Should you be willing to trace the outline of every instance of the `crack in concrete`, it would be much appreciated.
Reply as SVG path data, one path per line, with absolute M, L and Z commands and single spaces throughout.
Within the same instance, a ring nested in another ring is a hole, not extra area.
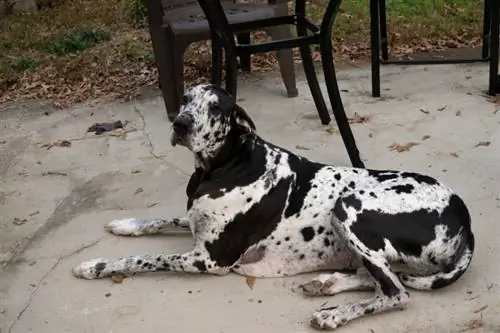
M 154 145 L 151 139 L 150 135 L 146 130 L 146 121 L 144 116 L 141 111 L 137 108 L 135 104 L 133 104 L 133 108 L 135 113 L 138 115 L 141 120 L 142 124 L 142 126 L 140 130 L 143 134 L 145 137 L 149 147 L 150 151 L 150 153 L 154 158 L 164 160 L 165 155 L 157 155 L 154 150 L 155 150 Z
M 190 176 L 190 174 L 177 166 L 173 164 L 165 159 L 166 155 L 157 155 L 155 152 L 155 148 L 152 140 L 150 135 L 146 130 L 146 126 L 147 126 L 145 117 L 144 116 L 141 111 L 137 108 L 135 104 L 132 105 L 134 112 L 138 115 L 141 120 L 142 124 L 142 126 L 140 130 L 143 134 L 145 137 L 150 151 L 150 155 L 154 157 L 154 158 L 162 161 L 171 167 L 172 167 L 179 171 L 183 174 L 189 176 Z
M 36 286 L 29 296 L 28 300 L 25 305 L 18 314 L 15 320 L 11 324 L 8 329 L 8 333 L 12 333 L 12 330 L 14 327 L 20 320 L 24 314 L 30 306 L 36 294 L 40 288 L 42 283 L 57 266 L 64 260 L 68 258 L 94 246 L 100 242 L 107 235 L 103 235 L 98 239 L 71 252 L 67 254 L 60 256 L 55 263 L 40 279 L 36 284 Z

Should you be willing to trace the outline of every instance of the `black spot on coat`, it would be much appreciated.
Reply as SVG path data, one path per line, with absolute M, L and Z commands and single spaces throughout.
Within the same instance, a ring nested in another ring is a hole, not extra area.
M 396 185 L 389 188 L 389 190 L 392 190 L 396 192 L 397 194 L 408 193 L 408 194 L 413 192 L 414 188 L 414 186 L 410 184 L 406 184 L 404 185 Z
M 197 268 L 200 272 L 206 272 L 207 270 L 207 268 L 205 262 L 201 260 L 196 260 L 193 262 L 193 266 Z
M 315 232 L 313 228 L 311 227 L 306 227 L 302 229 L 301 228 L 301 233 L 303 237 L 304 241 L 308 242 L 312 240 L 314 238 Z
M 363 211 L 357 215 L 357 220 L 350 226 L 351 230 L 363 244 L 372 250 L 376 251 L 385 247 L 384 239 L 386 239 L 393 245 L 396 250 L 405 254 L 419 257 L 422 252 L 422 247 L 427 245 L 436 238 L 435 231 L 435 226 L 442 224 L 448 227 L 447 237 L 452 238 L 463 228 L 465 233 L 470 233 L 470 217 L 467 208 L 461 199 L 455 195 L 451 195 L 448 206 L 444 210 L 440 216 L 437 211 L 428 211 L 424 209 L 406 213 L 389 214 L 378 211 L 370 210 Z
M 205 242 L 205 246 L 209 253 L 212 260 L 222 267 L 226 267 L 234 264 L 249 247 L 267 237 L 274 231 L 281 218 L 282 213 L 285 207 L 287 197 L 290 186 L 292 182 L 292 178 L 281 179 L 281 180 L 263 196 L 260 202 L 253 204 L 251 208 L 245 213 L 240 213 L 236 215 L 231 223 L 227 224 L 217 239 L 210 242 Z

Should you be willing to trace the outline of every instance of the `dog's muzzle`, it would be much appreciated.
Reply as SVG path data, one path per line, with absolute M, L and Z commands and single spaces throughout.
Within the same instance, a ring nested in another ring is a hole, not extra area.
M 190 118 L 185 116 L 179 116 L 174 120 L 172 128 L 171 138 L 170 138 L 172 146 L 176 146 L 178 144 L 185 144 L 186 138 L 190 131 L 192 126 L 192 122 Z

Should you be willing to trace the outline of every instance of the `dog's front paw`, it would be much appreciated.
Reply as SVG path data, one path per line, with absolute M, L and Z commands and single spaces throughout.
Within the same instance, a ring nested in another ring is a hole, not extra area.
M 322 309 L 315 312 L 312 316 L 310 321 L 310 325 L 314 328 L 320 330 L 333 330 L 341 326 L 340 318 L 335 315 L 335 311 L 328 309 Z
M 140 228 L 141 220 L 133 218 L 126 218 L 124 219 L 120 219 L 114 220 L 110 222 L 105 225 L 105 230 L 115 235 L 132 236 L 139 236 L 142 234 Z
M 104 277 L 103 271 L 105 271 L 107 264 L 105 259 L 99 258 L 95 259 L 81 263 L 72 270 L 73 275 L 78 278 L 91 279 L 95 279 L 99 278 Z

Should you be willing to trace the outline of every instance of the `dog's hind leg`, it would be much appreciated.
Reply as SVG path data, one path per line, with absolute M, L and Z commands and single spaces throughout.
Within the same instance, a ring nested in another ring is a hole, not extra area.
M 185 218 L 155 219 L 144 220 L 133 218 L 126 218 L 124 219 L 118 219 L 110 222 L 105 225 L 105 229 L 109 232 L 116 235 L 133 236 L 149 235 L 165 233 L 176 231 L 190 231 L 189 220 Z
M 354 273 L 346 273 L 336 272 L 329 274 L 322 274 L 310 281 L 300 286 L 305 296 L 328 296 L 335 295 L 342 292 L 360 290 L 374 290 L 375 284 L 372 278 L 365 269 L 361 269 Z
M 206 273 L 218 275 L 225 275 L 230 271 L 230 267 L 221 267 L 211 260 L 209 254 L 204 250 L 196 250 L 182 254 L 177 254 L 167 255 L 163 254 L 155 255 L 138 255 L 113 259 L 103 258 L 99 258 L 83 262 L 77 266 L 72 271 L 74 276 L 79 278 L 92 279 L 97 279 L 118 274 L 123 274 L 127 276 L 133 275 L 137 273 L 141 273 L 161 271 L 169 271 L 195 273 Z
M 409 300 L 409 294 L 404 287 L 395 273 L 391 271 L 389 263 L 384 256 L 384 252 L 371 250 L 359 240 L 355 233 L 351 231 L 350 226 L 356 221 L 356 216 L 351 209 L 343 215 L 341 215 L 342 219 L 334 218 L 333 223 L 338 232 L 352 252 L 356 255 L 374 282 L 375 290 L 375 296 L 371 298 L 354 303 L 350 303 L 334 307 L 323 308 L 315 312 L 312 317 L 310 322 L 313 327 L 319 329 L 333 329 L 346 324 L 355 319 L 365 315 L 378 313 L 397 308 L 404 308 Z
M 365 247 L 358 253 L 362 259 L 363 264 L 369 273 L 373 281 L 375 287 L 376 293 L 374 297 L 354 303 L 350 303 L 334 307 L 320 309 L 314 313 L 311 319 L 311 324 L 314 328 L 321 329 L 333 329 L 346 324 L 350 321 L 368 314 L 373 314 L 397 308 L 404 308 L 409 299 L 409 294 L 401 283 L 396 275 L 390 269 L 386 260 L 375 252 L 367 251 Z

